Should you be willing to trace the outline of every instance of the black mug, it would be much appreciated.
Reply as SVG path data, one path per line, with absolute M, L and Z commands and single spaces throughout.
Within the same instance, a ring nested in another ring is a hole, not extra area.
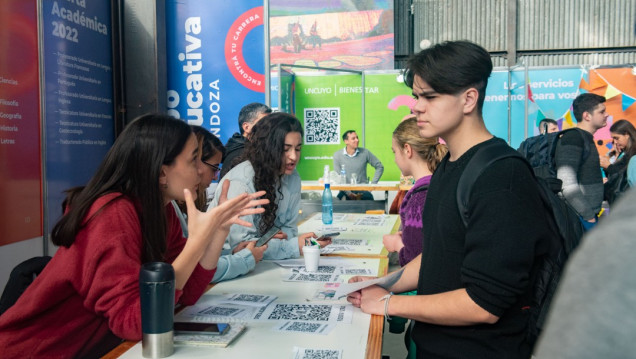
M 150 262 L 142 265 L 139 277 L 142 329 L 142 355 L 146 358 L 163 358 L 172 355 L 174 351 L 173 334 L 174 308 L 175 284 L 175 274 L 172 265 L 161 262 Z

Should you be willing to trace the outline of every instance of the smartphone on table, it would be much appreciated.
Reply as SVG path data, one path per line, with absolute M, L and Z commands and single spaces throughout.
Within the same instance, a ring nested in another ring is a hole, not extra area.
M 280 231 L 280 227 L 273 226 L 261 237 L 258 239 L 255 245 L 257 247 L 263 246 L 264 245 L 268 242 Z
M 214 323 L 192 322 L 174 322 L 174 332 L 177 334 L 209 335 L 223 335 L 227 333 L 230 328 L 230 324 L 226 323 Z
M 321 234 L 317 239 L 316 237 L 315 241 L 319 241 L 323 240 L 327 238 L 331 238 L 332 239 L 336 237 L 341 233 L 339 232 L 328 232 Z

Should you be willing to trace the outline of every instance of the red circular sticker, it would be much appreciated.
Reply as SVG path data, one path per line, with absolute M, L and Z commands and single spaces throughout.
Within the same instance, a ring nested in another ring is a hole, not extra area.
M 247 65 L 243 56 L 243 43 L 248 33 L 257 26 L 263 25 L 263 7 L 259 6 L 251 9 L 240 15 L 231 26 L 227 34 L 225 42 L 225 56 L 227 65 L 234 78 L 242 85 L 256 92 L 264 93 L 265 79 L 264 75 L 256 72 Z

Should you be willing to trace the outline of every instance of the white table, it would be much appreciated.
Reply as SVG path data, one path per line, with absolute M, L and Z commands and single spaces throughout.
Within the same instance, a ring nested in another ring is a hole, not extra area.
M 226 348 L 194 346 L 175 346 L 175 352 L 170 358 L 250 358 L 269 359 L 292 358 L 293 347 L 320 349 L 343 349 L 343 359 L 381 358 L 381 345 L 384 319 L 380 316 L 372 316 L 361 312 L 359 308 L 353 308 L 353 315 L 351 324 L 338 324 L 328 335 L 321 335 L 297 333 L 282 333 L 271 330 L 278 323 L 274 321 L 258 321 L 248 322 L 248 329 Z M 307 299 L 312 297 L 316 290 L 323 287 L 324 283 L 298 282 L 282 282 L 281 277 L 290 270 L 269 261 L 262 261 L 253 272 L 243 277 L 220 283 L 211 288 L 206 294 L 229 294 L 236 293 L 265 294 L 279 296 L 275 303 L 307 303 Z M 387 260 L 376 258 L 342 258 L 350 263 L 379 270 L 382 275 L 386 274 Z M 121 354 L 125 348 L 123 344 L 108 355 L 106 357 L 137 358 L 142 358 L 142 350 L 141 343 L 137 343 L 128 350 Z M 346 303 L 345 298 L 334 303 Z M 330 257 L 320 263 L 325 264 L 329 259 L 338 257 Z
M 333 255 L 359 257 L 387 257 L 388 251 L 384 248 L 382 240 L 383 235 L 398 232 L 400 224 L 399 215 L 379 215 L 355 213 L 333 213 L 334 219 L 332 225 L 324 225 L 321 219 L 323 214 L 319 213 L 315 213 L 299 224 L 298 229 L 299 233 L 314 232 L 318 234 L 327 231 L 333 231 L 340 232 L 339 236 L 335 238 L 334 245 L 341 243 L 345 244 L 351 240 L 350 243 L 355 243 L 359 240 L 368 245 L 346 245 L 350 248 L 346 250 L 339 250 L 332 253 Z

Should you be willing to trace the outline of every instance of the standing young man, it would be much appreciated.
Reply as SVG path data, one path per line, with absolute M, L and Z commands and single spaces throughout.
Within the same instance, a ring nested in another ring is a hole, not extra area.
M 557 177 L 563 181 L 562 194 L 578 213 L 585 228 L 589 229 L 597 223 L 597 216 L 601 209 L 603 198 L 603 182 L 598 151 L 594 143 L 593 135 L 599 129 L 606 126 L 608 116 L 604 102 L 607 100 L 603 97 L 589 92 L 578 96 L 573 102 L 573 113 L 577 123 L 577 130 L 565 132 L 557 143 L 555 155 L 555 163 L 557 171 Z
M 219 178 L 219 181 L 232 168 L 239 163 L 234 163 L 234 160 L 238 158 L 242 153 L 248 140 L 252 128 L 260 119 L 268 114 L 272 113 L 272 110 L 266 105 L 254 102 L 242 107 L 239 113 L 238 122 L 240 133 L 235 133 L 230 137 L 225 145 L 226 151 L 225 155 L 223 159 L 223 164 Z
M 525 311 L 531 291 L 534 268 L 545 249 L 549 233 L 545 210 L 536 183 L 528 166 L 519 158 L 506 158 L 496 162 L 484 170 L 473 186 L 468 204 L 469 216 L 467 226 L 463 224 L 456 201 L 458 181 L 465 168 L 479 149 L 494 143 L 508 150 L 504 141 L 495 137 L 486 129 L 482 115 L 485 91 L 492 67 L 489 53 L 478 45 L 463 40 L 438 44 L 420 52 L 408 62 L 406 81 L 417 101 L 413 108 L 422 137 L 442 137 L 450 150 L 432 177 L 423 216 L 424 240 L 423 253 L 405 266 L 401 278 L 389 290 L 399 293 L 417 289 L 417 296 L 395 296 L 380 287 L 372 286 L 350 295 L 348 300 L 368 313 L 411 318 L 415 322 L 411 337 L 417 345 L 417 358 L 530 358 L 532 344 L 526 339 L 527 315 Z M 357 276 L 353 281 L 366 279 Z

